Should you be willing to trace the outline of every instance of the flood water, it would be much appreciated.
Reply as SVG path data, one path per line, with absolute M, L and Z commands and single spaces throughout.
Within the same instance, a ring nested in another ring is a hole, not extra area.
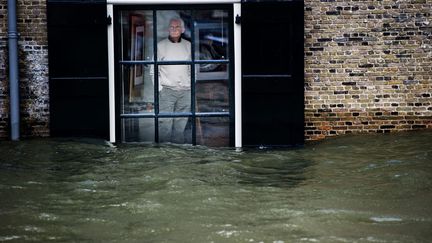
M 0 141 L 0 242 L 226 242 L 422 242 L 432 242 L 432 131 L 390 134 L 345 136 L 307 145 L 303 148 L 280 150 L 252 150 L 214 149 L 202 147 L 166 145 L 120 145 L 114 148 L 99 140 L 71 139 L 35 139 L 16 142 Z

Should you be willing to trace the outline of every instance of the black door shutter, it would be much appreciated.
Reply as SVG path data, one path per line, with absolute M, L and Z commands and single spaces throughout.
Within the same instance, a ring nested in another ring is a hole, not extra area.
M 304 94 L 303 87 L 304 83 L 303 58 L 303 1 L 256 2 L 246 1 L 242 6 L 242 67 L 243 75 L 242 79 L 243 129 L 243 142 L 245 146 L 287 146 L 304 144 Z
M 50 112 L 51 116 L 50 125 L 52 136 L 74 136 L 108 138 L 109 134 L 108 78 L 107 47 L 107 32 L 106 1 L 86 0 L 76 1 L 47 0 L 48 24 L 49 81 L 50 95 Z

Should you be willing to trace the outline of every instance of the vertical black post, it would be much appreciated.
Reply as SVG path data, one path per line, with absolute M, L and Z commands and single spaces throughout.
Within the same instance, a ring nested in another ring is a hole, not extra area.
M 195 19 L 194 12 L 193 10 L 191 16 L 192 14 L 191 33 L 191 58 L 192 64 L 190 64 L 191 66 L 191 81 L 190 79 L 191 85 L 191 106 L 192 118 L 191 116 L 192 122 L 192 144 L 196 146 L 196 105 L 195 84 L 196 86 L 195 77 L 195 62 L 194 64 L 195 58 Z
M 159 119 L 159 78 L 158 80 L 159 74 L 159 69 L 157 61 L 157 42 L 158 44 L 157 37 L 157 21 L 156 10 L 153 10 L 153 38 L 154 68 L 154 98 L 154 102 L 155 122 L 155 142 L 159 143 L 159 123 L 158 125 Z

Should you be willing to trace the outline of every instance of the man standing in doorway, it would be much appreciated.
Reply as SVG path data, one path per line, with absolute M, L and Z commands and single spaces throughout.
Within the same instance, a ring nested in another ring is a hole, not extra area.
M 159 65 L 158 71 L 159 79 L 159 88 L 160 94 L 159 111 L 163 113 L 166 112 L 176 112 L 174 113 L 190 112 L 191 106 L 191 93 L 190 89 L 191 81 L 191 70 L 190 65 Z M 172 18 L 169 22 L 169 33 L 168 38 L 161 40 L 157 46 L 157 55 L 159 61 L 191 61 L 191 42 L 181 37 L 185 30 L 184 21 L 180 18 Z M 163 142 L 184 143 L 185 139 L 184 131 L 187 124 L 188 118 L 183 117 L 177 118 L 159 118 L 159 141 Z

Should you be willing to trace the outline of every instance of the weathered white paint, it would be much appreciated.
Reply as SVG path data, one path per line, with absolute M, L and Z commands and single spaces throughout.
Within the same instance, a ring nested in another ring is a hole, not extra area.
M 109 130 L 110 142 L 116 142 L 115 129 L 115 76 L 114 53 L 114 22 L 113 5 L 108 3 L 107 8 L 107 17 L 110 16 L 112 20 L 112 24 L 107 26 L 108 44 L 108 74 L 109 96 Z
M 234 97 L 235 101 L 235 147 L 242 148 L 242 98 L 241 94 L 242 88 L 242 69 L 241 56 L 242 52 L 241 47 L 241 24 L 235 24 L 236 15 L 241 17 L 241 3 L 234 3 L 233 15 L 234 17 L 233 21 L 234 27 L 234 64 L 235 68 L 234 73 L 234 87 L 235 93 Z

